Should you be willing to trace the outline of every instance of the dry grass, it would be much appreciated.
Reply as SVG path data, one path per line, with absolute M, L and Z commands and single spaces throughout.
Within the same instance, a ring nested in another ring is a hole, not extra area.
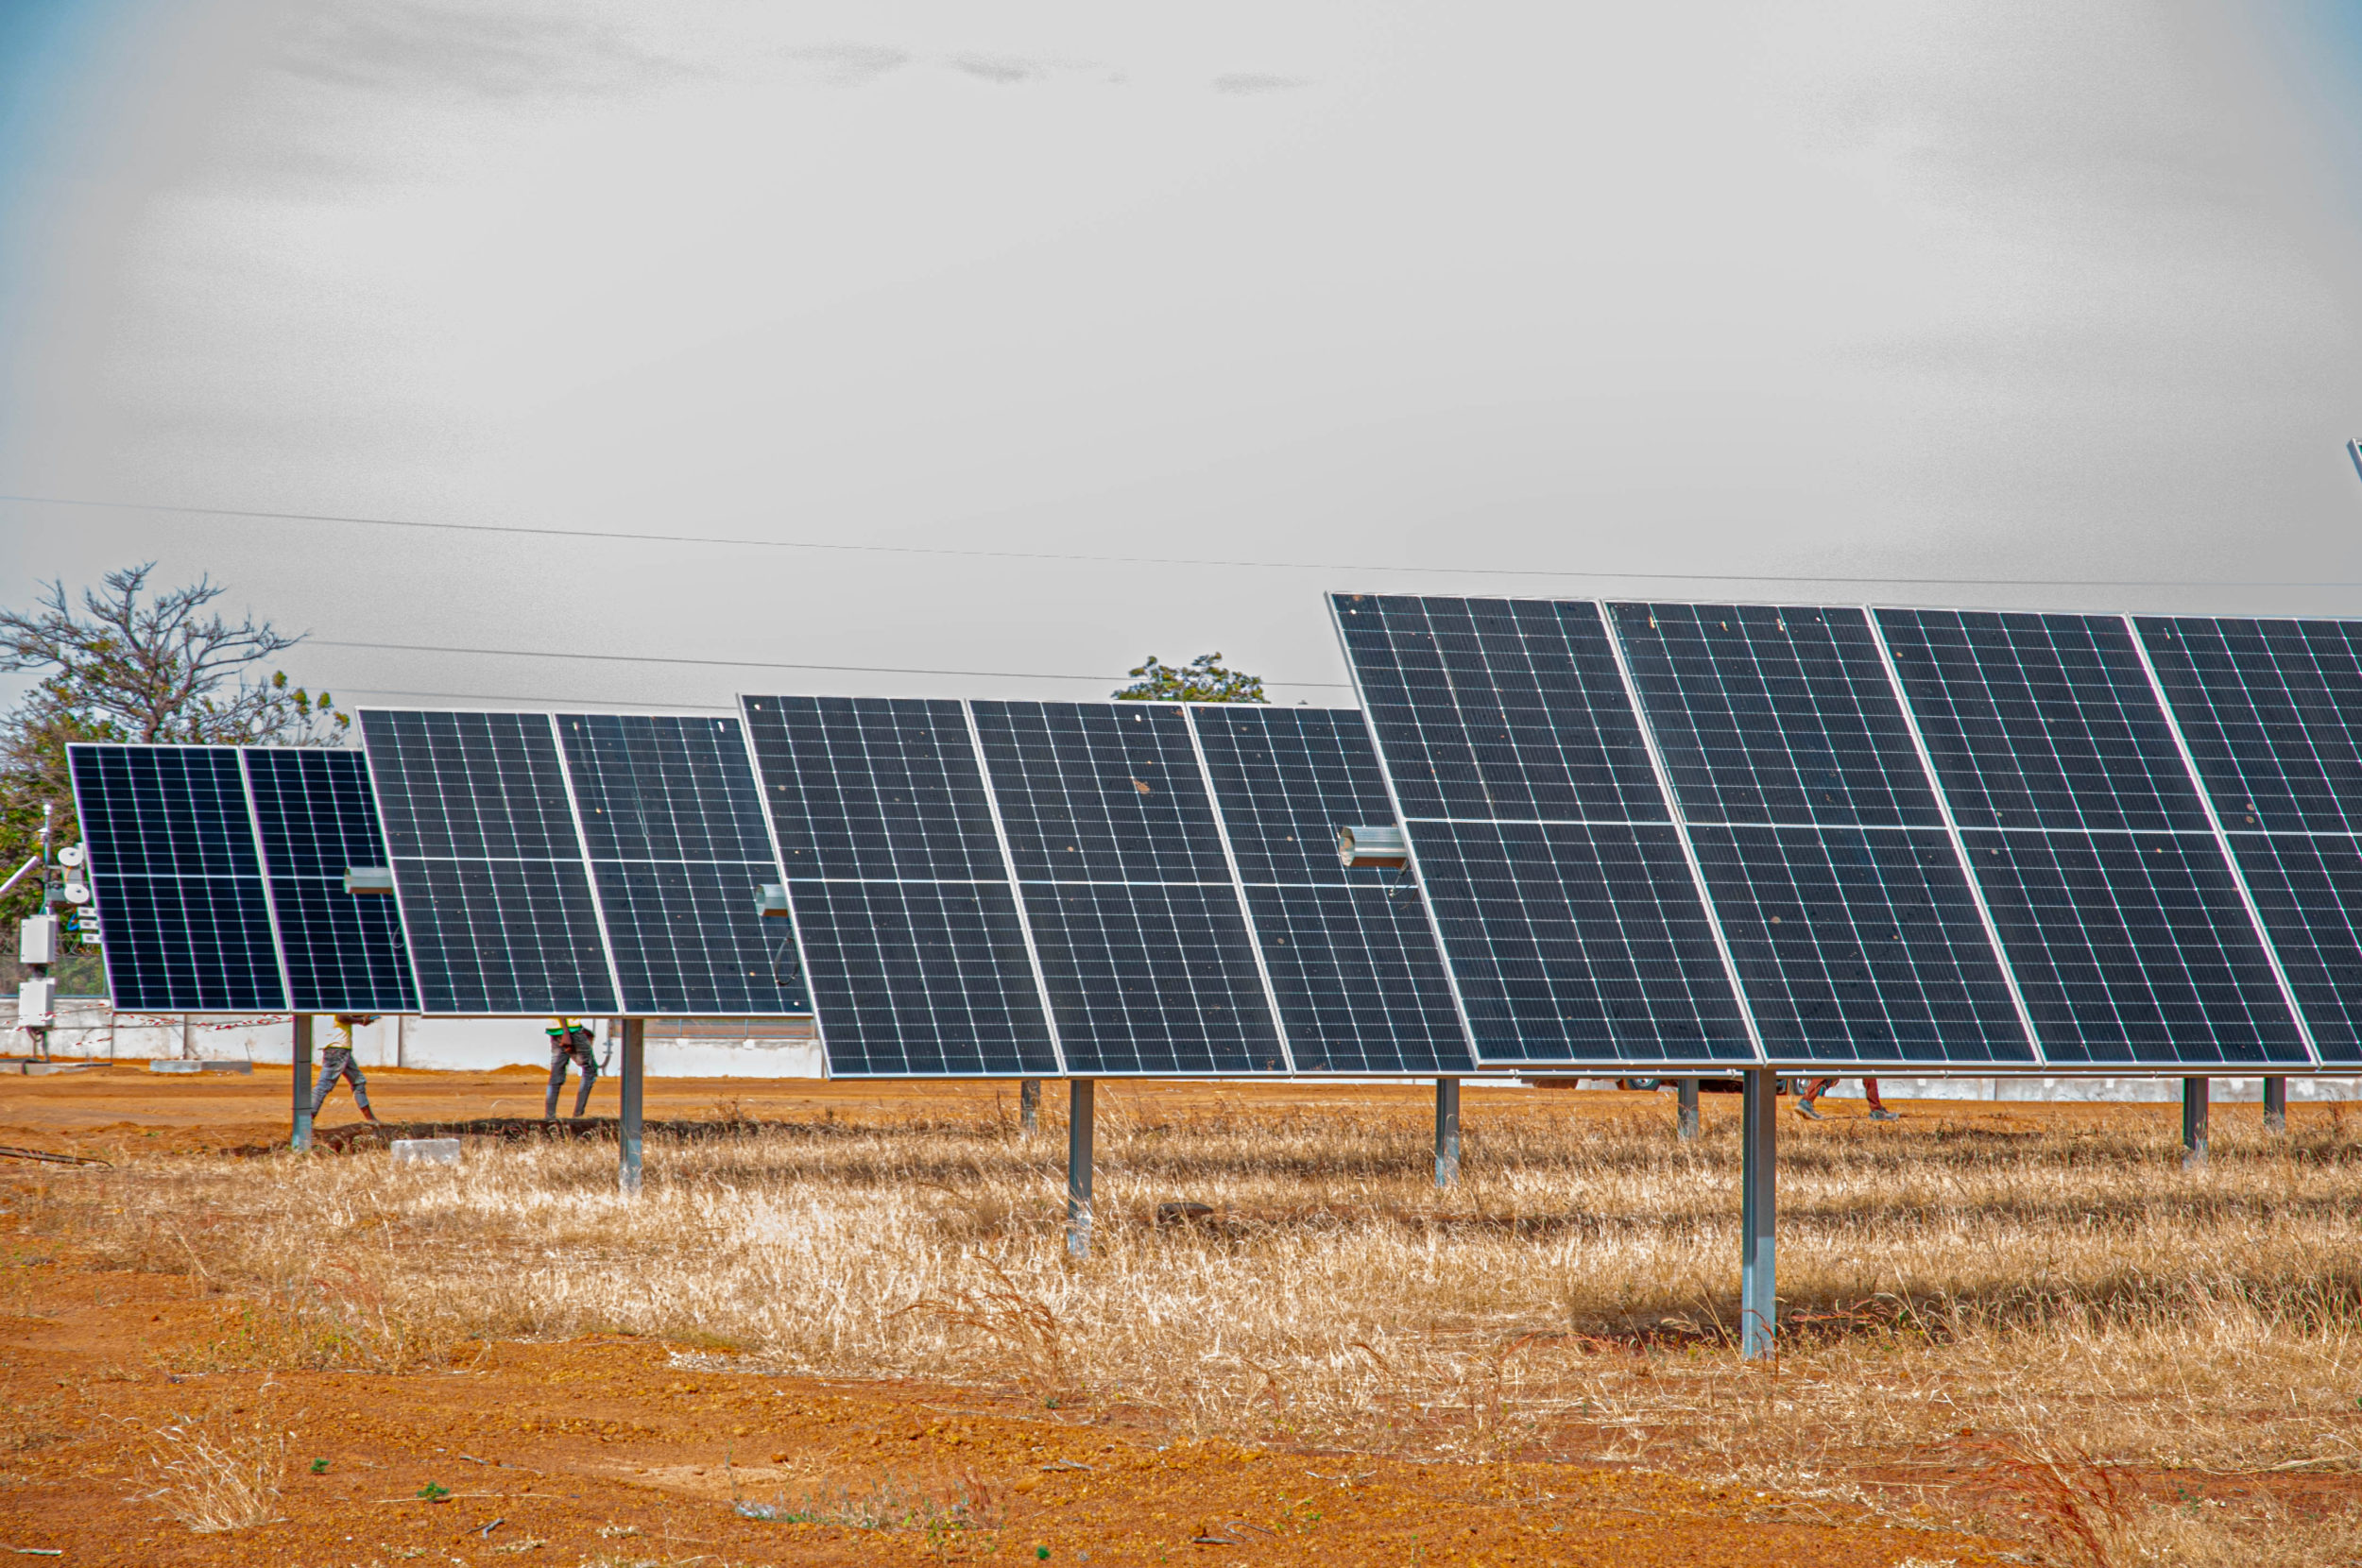
M 462 1168 L 394 1167 L 381 1158 L 186 1162 L 48 1178 L 45 1220 L 134 1267 L 200 1268 L 256 1309 L 207 1353 L 216 1365 L 403 1367 L 465 1355 L 476 1339 L 629 1331 L 829 1375 L 913 1375 L 1018 1389 L 1042 1403 L 1137 1406 L 1176 1431 L 1487 1460 L 1549 1456 L 1626 1462 L 1830 1500 L 2043 1538 L 2056 1561 L 2268 1564 L 2355 1556 L 2362 1512 L 2281 1498 L 2261 1481 L 2362 1471 L 2362 1153 L 2328 1117 L 2268 1140 L 2250 1117 L 2219 1114 L 2211 1165 L 2185 1171 L 2162 1114 L 2146 1132 L 1975 1133 L 1924 1116 L 1894 1128 L 1851 1123 L 1783 1136 L 1779 1248 L 1786 1340 L 1776 1368 L 1740 1364 L 1727 1346 L 1736 1295 L 1737 1135 L 1725 1120 L 1690 1147 L 1669 1138 L 1669 1106 L 1620 1118 L 1569 1119 L 1548 1105 L 1472 1118 L 1463 1184 L 1437 1193 L 1423 1123 L 1410 1114 L 1210 1115 L 1154 1127 L 1131 1120 L 1120 1089 L 1103 1096 L 1097 1251 L 1078 1267 L 1063 1252 L 1063 1137 L 1020 1138 L 998 1123 L 856 1128 L 832 1123 L 651 1149 L 648 1192 L 636 1203 L 613 1196 L 612 1148 L 574 1143 L 472 1151 Z M 1206 1203 L 1207 1219 L 1159 1225 L 1158 1203 Z
M 225 1532 L 261 1526 L 276 1522 L 286 1465 L 286 1437 L 262 1414 L 245 1422 L 181 1415 L 170 1424 L 144 1432 L 153 1472 L 162 1486 L 148 1496 L 161 1502 L 171 1518 L 198 1533 Z

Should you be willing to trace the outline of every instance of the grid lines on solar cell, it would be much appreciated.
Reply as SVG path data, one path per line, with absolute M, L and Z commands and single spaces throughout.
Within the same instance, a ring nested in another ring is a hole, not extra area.
M 1583 1062 L 1749 1062 L 1755 1055 L 1674 831 L 1669 824 L 1428 823 L 1411 824 L 1424 882 L 1482 1062 L 1508 1064 Z
M 2034 1057 L 1949 837 L 1941 829 L 1696 826 L 1690 831 L 1767 1053 L 1775 1061 L 1882 1063 L 2030 1062 Z
M 2191 1065 L 2303 1064 L 2310 1060 L 2213 834 L 2041 833 L 1970 829 L 1963 834 L 2025 998 L 2052 1064 Z
M 2331 621 L 2146 617 L 2135 623 L 2226 829 L 2346 833 L 2362 832 L 2362 624 Z
M 105 930 L 103 949 L 112 1002 L 122 1010 L 168 1012 L 274 1012 L 287 1009 L 253 828 L 235 749 L 225 747 L 75 745 L 67 749 L 94 898 Z
M 1361 713 L 1352 710 L 1209 704 L 1192 711 L 1295 1065 L 1308 1072 L 1466 1072 L 1474 1066 L 1423 902 L 1406 872 L 1341 865 L 1334 844 L 1342 827 L 1393 822 L 1393 810 Z
M 1029 882 L 1021 886 L 1069 1071 L 1081 1076 L 1137 1074 L 1272 1074 L 1287 1068 L 1233 886 L 1208 885 L 1184 883 Z
M 1596 606 L 1584 602 L 1339 595 L 1331 601 L 1374 732 L 1406 818 L 1666 821 L 1666 808 Z
M 416 1009 L 407 948 L 393 898 L 354 895 L 344 889 L 347 869 L 388 865 L 363 755 L 351 749 L 309 747 L 242 747 L 294 1010 L 305 1013 L 397 1013 Z
M 757 785 L 737 722 L 727 718 L 610 714 L 558 714 L 556 721 L 627 1013 L 674 1015 L 775 1015 L 809 1010 L 791 929 L 760 914 L 759 890 L 778 878 Z
M 1069 1071 L 1077 1074 L 1283 1072 L 1287 1062 L 1187 719 L 1178 706 L 1152 703 L 977 703 L 970 705 Z
M 760 696 L 745 698 L 743 708 L 788 877 L 1004 880 L 1007 875 L 964 711 L 956 701 Z
M 2122 619 L 2110 616 L 1882 609 L 1875 612 L 1955 815 L 1961 827 L 2205 831 L 2210 826 Z
M 1859 609 L 1674 604 L 1617 604 L 1610 607 L 1676 795 L 1690 822 L 1818 824 L 1825 826 L 1941 827 L 1941 814 L 1863 614 Z
M 613 1014 L 620 1008 L 552 722 L 543 714 L 364 710 L 360 716 L 372 786 L 383 820 L 423 1013 L 471 1014 Z
M 965 708 L 954 701 L 748 696 L 742 705 L 767 810 L 788 872 L 787 890 L 823 1044 L 834 1076 L 1028 1076 L 1056 1073 L 1058 1062 Z
M 2229 839 L 2323 1062 L 2362 1063 L 2362 844 L 2347 835 L 2234 833 Z

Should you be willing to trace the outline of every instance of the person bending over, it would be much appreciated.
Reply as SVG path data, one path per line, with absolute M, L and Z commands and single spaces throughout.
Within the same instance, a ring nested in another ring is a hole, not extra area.
M 349 1081 L 354 1101 L 364 1118 L 372 1124 L 379 1121 L 369 1104 L 365 1079 L 354 1059 L 352 1032 L 355 1026 L 375 1022 L 378 1015 L 336 1014 L 334 1021 L 339 1035 L 338 1042 L 328 1045 L 322 1053 L 321 1073 L 313 1092 L 312 1116 L 317 1118 L 334 1084 L 340 1077 Z
M 592 1031 L 579 1020 L 560 1017 L 553 1019 L 547 1032 L 551 1041 L 550 1070 L 545 1105 L 545 1120 L 556 1120 L 558 1098 L 565 1082 L 570 1063 L 579 1063 L 580 1081 L 572 1118 L 583 1117 L 599 1071 L 592 1045 Z
M 1817 1099 L 1839 1081 L 1834 1077 L 1823 1077 L 1807 1081 L 1800 1087 L 1796 1108 L 1797 1114 L 1809 1119 L 1823 1119 L 1817 1108 Z M 1870 1106 L 1870 1119 L 1882 1121 L 1900 1119 L 1899 1114 L 1891 1111 L 1883 1104 L 1877 1080 L 1865 1077 L 1862 1081 L 1867 1100 Z

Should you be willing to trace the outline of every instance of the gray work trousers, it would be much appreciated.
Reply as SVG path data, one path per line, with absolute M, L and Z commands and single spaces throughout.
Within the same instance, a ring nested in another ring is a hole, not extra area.
M 337 1078 L 342 1077 L 350 1082 L 353 1098 L 358 1106 L 366 1112 L 369 1105 L 365 1078 L 353 1059 L 352 1048 L 342 1046 L 328 1046 L 322 1052 L 319 1076 L 313 1091 L 312 1114 L 317 1117 Z
M 599 1072 L 594 1050 L 590 1046 L 573 1047 L 561 1044 L 552 1048 L 545 1108 L 545 1119 L 555 1119 L 558 1099 L 566 1079 L 569 1061 L 579 1060 L 581 1072 L 580 1081 L 573 1116 L 575 1119 L 583 1116 Z

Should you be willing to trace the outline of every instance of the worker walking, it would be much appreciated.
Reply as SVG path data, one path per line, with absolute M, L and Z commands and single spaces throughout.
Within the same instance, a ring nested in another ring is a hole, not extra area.
M 354 1101 L 364 1118 L 372 1124 L 379 1121 L 369 1104 L 365 1078 L 355 1063 L 352 1031 L 355 1026 L 376 1022 L 378 1015 L 335 1014 L 334 1021 L 340 1039 L 325 1047 L 321 1061 L 321 1075 L 315 1086 L 311 1113 L 317 1118 L 336 1081 L 341 1077 L 349 1081 Z
M 1836 1077 L 1823 1077 L 1805 1082 L 1800 1085 L 1795 1109 L 1799 1116 L 1811 1119 L 1823 1119 L 1817 1108 L 1817 1099 L 1839 1082 Z M 1900 1119 L 1899 1114 L 1889 1109 L 1883 1103 L 1877 1079 L 1864 1077 L 1863 1082 L 1866 1099 L 1870 1107 L 1869 1119 L 1883 1121 Z
M 583 1116 L 599 1072 L 591 1030 L 579 1020 L 556 1016 L 547 1031 L 551 1042 L 550 1069 L 545 1105 L 545 1120 L 556 1120 L 558 1098 L 565 1082 L 570 1063 L 580 1063 L 580 1082 L 572 1118 L 578 1119 Z

